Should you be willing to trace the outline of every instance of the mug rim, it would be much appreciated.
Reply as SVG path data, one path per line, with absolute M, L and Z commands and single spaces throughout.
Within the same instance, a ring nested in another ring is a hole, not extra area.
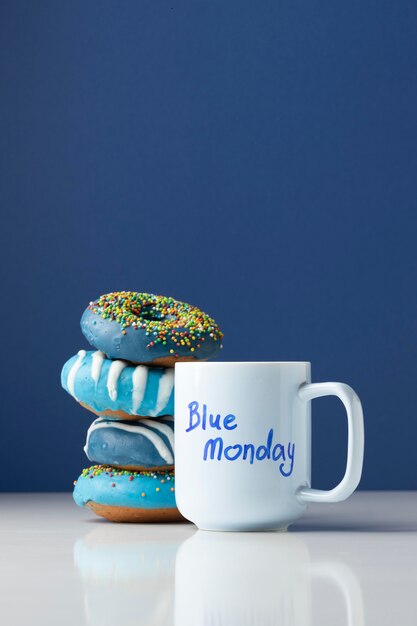
M 261 365 L 267 366 L 274 365 L 284 366 L 295 365 L 311 365 L 311 361 L 180 361 L 175 363 L 175 368 L 179 366 L 210 366 L 233 365 L 248 365 L 246 366 Z

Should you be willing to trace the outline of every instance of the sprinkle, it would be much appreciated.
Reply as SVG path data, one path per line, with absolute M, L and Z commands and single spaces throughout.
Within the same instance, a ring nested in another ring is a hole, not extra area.
M 156 487 L 156 492 L 159 492 L 160 490 L 160 488 L 158 487 Z
M 170 491 L 173 492 L 175 491 L 174 487 L 171 487 Z
M 114 482 L 110 485 L 113 487 L 117 486 L 116 485 Z
M 147 496 L 146 495 L 145 492 L 142 492 L 141 495 L 143 497 Z

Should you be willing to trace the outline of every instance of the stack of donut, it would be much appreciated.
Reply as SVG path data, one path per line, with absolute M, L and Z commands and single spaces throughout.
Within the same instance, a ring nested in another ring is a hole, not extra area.
M 137 292 L 114 292 L 102 296 L 89 304 L 81 319 L 81 330 L 95 351 L 81 350 L 66 362 L 61 373 L 62 387 L 84 407 L 98 416 L 88 429 L 84 451 L 93 465 L 83 471 L 75 483 L 74 500 L 79 506 L 87 506 L 97 514 L 112 521 L 129 522 L 166 521 L 182 519 L 175 503 L 174 454 L 174 364 L 179 361 L 207 360 L 218 355 L 223 335 L 214 320 L 197 308 L 169 297 Z

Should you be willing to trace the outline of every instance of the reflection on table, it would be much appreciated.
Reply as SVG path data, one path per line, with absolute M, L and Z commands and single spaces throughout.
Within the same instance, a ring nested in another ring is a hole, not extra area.
M 179 533 L 177 526 L 160 526 L 160 534 L 156 536 L 154 527 L 104 524 L 88 533 L 74 544 L 75 566 L 83 584 L 86 621 L 89 626 L 165 626 L 169 625 L 182 626 L 314 626 L 313 600 L 318 584 L 329 585 L 329 589 L 340 596 L 338 621 L 353 626 L 364 626 L 362 594 L 358 579 L 353 570 L 340 560 L 312 560 L 306 541 L 295 533 L 214 533 L 195 530 L 193 526 L 186 527 L 187 531 Z

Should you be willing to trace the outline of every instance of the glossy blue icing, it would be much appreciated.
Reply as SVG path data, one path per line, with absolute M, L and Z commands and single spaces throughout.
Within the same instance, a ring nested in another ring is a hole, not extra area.
M 92 359 L 94 352 L 87 352 L 82 359 L 80 367 L 76 370 L 73 394 L 68 386 L 68 376 L 80 357 L 76 355 L 72 357 L 64 364 L 61 374 L 61 381 L 62 387 L 79 401 L 86 404 L 98 413 L 108 410 L 123 411 L 130 415 L 151 416 L 172 415 L 174 411 L 174 390 L 173 385 L 168 397 L 158 406 L 158 394 L 163 391 L 162 379 L 169 381 L 167 387 L 169 390 L 174 373 L 172 368 L 165 368 L 138 366 L 145 369 L 147 373 L 147 380 L 143 398 L 138 407 L 135 409 L 132 395 L 133 387 L 132 376 L 137 366 L 129 365 L 123 369 L 117 383 L 117 398 L 111 399 L 107 385 L 109 371 L 113 361 L 109 359 L 104 359 L 97 384 L 92 375 Z M 159 397 L 163 400 L 164 395 L 162 392 Z
M 178 346 L 167 336 L 166 345 L 156 344 L 152 347 L 147 347 L 150 341 L 150 337 L 146 335 L 146 330 L 141 328 L 136 330 L 131 327 L 126 328 L 126 334 L 122 334 L 122 327 L 117 321 L 102 317 L 87 308 L 84 312 L 81 319 L 81 329 L 88 342 L 97 349 L 105 353 L 111 359 L 124 359 L 136 363 L 148 363 L 157 358 L 172 356 L 171 349 L 182 358 L 186 356 L 204 360 L 214 358 L 219 354 L 221 347 L 221 342 L 210 337 L 210 333 L 203 333 L 204 341 L 200 342 L 200 347 L 192 352 L 188 346 Z M 180 332 L 188 329 L 179 326 L 176 330 Z
M 112 468 L 102 468 L 102 472 L 98 475 L 93 475 L 98 466 L 91 468 L 86 476 L 81 475 L 78 479 L 74 488 L 73 497 L 77 505 L 83 506 L 90 501 L 104 505 L 119 506 L 146 509 L 176 508 L 175 497 L 175 492 L 170 490 L 174 487 L 174 476 L 172 472 L 151 472 L 147 475 L 142 473 L 137 474 L 128 472 L 121 475 L 116 475 L 112 472 Z
M 86 445 L 84 449 L 89 460 L 95 463 L 120 467 L 131 467 L 143 469 L 173 466 L 174 460 L 173 438 L 174 434 L 174 421 L 172 417 L 162 417 L 149 420 L 142 420 L 125 422 L 100 418 L 94 421 L 88 432 Z

